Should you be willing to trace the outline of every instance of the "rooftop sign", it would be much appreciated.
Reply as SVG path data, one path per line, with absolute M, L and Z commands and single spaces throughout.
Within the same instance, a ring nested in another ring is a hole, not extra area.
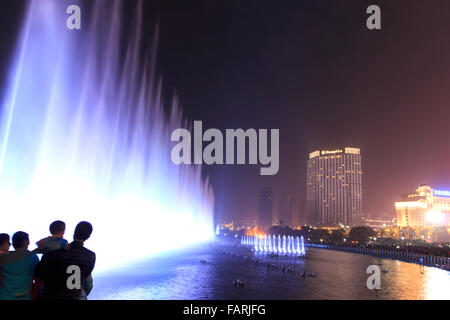
M 327 150 L 315 151 L 309 154 L 309 158 L 311 159 L 316 157 L 329 155 L 340 154 L 344 153 L 347 154 L 360 154 L 360 150 L 359 148 L 355 148 L 347 147 L 343 149 L 329 150 Z
M 343 151 L 342 149 L 339 149 L 335 150 L 325 150 L 321 151 L 321 155 L 336 154 L 342 153 Z
M 310 159 L 313 158 L 318 157 L 320 155 L 320 151 L 317 151 L 310 153 L 309 157 Z
M 444 197 L 450 197 L 450 191 L 440 190 L 434 190 L 433 192 L 435 196 Z

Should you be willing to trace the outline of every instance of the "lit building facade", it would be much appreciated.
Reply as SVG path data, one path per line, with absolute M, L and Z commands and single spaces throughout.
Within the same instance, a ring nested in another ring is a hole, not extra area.
M 367 219 L 366 217 L 365 221 L 365 225 L 375 230 L 394 227 L 396 226 L 396 219 Z
M 426 185 L 422 185 L 416 189 L 415 193 L 409 194 L 404 196 L 402 201 L 395 202 L 395 206 L 397 218 L 397 226 L 402 227 L 419 227 L 442 226 L 450 226 L 450 191 L 439 190 L 435 190 Z
M 332 150 L 321 150 L 310 153 L 307 163 L 307 224 L 314 226 L 336 226 L 340 224 L 346 226 L 359 226 L 364 225 L 362 202 L 362 177 L 361 154 L 359 148 L 347 148 Z

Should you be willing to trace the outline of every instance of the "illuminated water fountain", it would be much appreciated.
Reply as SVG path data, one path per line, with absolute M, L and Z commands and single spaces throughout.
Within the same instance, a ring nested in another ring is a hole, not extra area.
M 241 239 L 241 245 L 252 248 L 257 252 L 278 253 L 288 255 L 305 255 L 305 249 L 303 236 L 299 237 L 287 236 L 289 237 L 283 236 L 281 239 L 281 236 L 276 237 L 275 235 L 257 235 L 253 236 L 243 236 Z
M 86 246 L 97 252 L 97 268 L 110 267 L 132 259 L 207 239 L 213 234 L 213 193 L 208 181 L 202 178 L 201 168 L 197 166 L 181 167 L 172 164 L 170 134 L 176 128 L 185 127 L 177 99 L 173 100 L 169 113 L 165 111 L 162 99 L 161 83 L 155 75 L 156 36 L 150 51 L 144 48 L 142 28 L 141 3 L 137 6 L 133 26 L 121 26 L 121 1 L 104 0 L 94 1 L 83 7 L 82 30 L 69 30 L 66 26 L 68 5 L 77 4 L 75 0 L 37 0 L 29 2 L 25 19 L 3 92 L 0 112 L 0 199 L 2 215 L 1 232 L 27 231 L 30 235 L 32 243 L 47 235 L 49 223 L 59 218 L 67 223 L 66 237 L 71 241 L 74 225 L 83 219 L 92 222 L 95 231 Z

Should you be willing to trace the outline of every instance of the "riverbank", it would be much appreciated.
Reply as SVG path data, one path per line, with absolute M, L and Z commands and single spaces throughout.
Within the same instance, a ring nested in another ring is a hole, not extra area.
M 382 258 L 386 258 L 390 259 L 397 260 L 419 264 L 422 264 L 426 266 L 434 267 L 450 271 L 450 258 L 444 257 L 425 255 L 407 252 L 396 251 L 383 249 L 372 249 L 360 247 L 346 247 L 330 245 L 305 244 L 306 247 L 310 247 L 317 248 L 333 250 L 348 252 L 374 256 Z

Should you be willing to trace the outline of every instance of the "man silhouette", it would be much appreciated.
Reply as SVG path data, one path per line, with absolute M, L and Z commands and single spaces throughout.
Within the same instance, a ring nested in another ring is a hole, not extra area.
M 28 234 L 24 232 L 20 231 L 14 234 L 12 238 L 12 244 L 16 251 L 4 253 L 1 257 L 2 259 L 0 266 L 0 277 L 2 280 L 0 287 L 0 300 L 30 300 L 31 296 L 30 294 L 34 271 L 39 259 L 35 253 L 28 251 L 28 247 L 30 243 Z M 9 246 L 9 238 L 8 240 L 8 248 Z
M 90 236 L 92 232 L 92 225 L 88 222 L 83 221 L 76 226 L 74 234 L 74 241 L 68 245 L 68 247 L 44 254 L 41 261 L 36 268 L 36 276 L 40 278 L 43 282 L 43 290 L 40 299 L 70 299 L 77 300 L 81 298 L 85 298 L 89 292 L 84 292 L 82 297 L 82 289 L 86 290 L 86 281 L 91 281 L 91 273 L 95 265 L 96 256 L 94 252 L 84 248 L 84 243 Z

